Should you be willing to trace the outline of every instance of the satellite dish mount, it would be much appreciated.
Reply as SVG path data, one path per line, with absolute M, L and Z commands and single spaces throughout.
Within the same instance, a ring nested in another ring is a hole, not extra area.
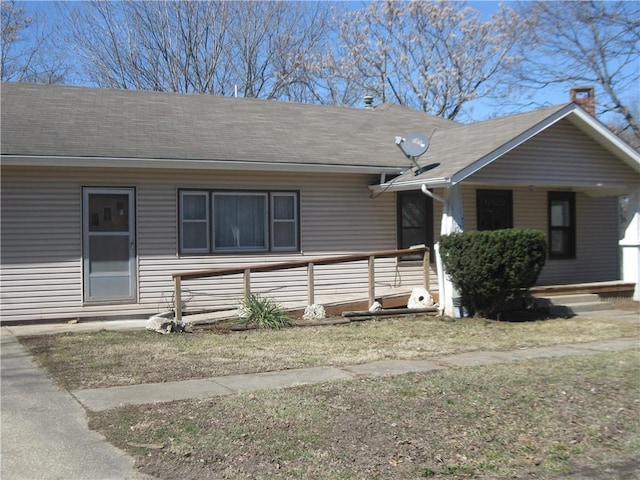
M 428 150 L 430 144 L 429 139 L 426 135 L 419 133 L 411 133 L 405 137 L 396 136 L 395 141 L 396 144 L 411 161 L 416 168 L 414 175 L 419 175 L 440 165 L 440 163 L 434 163 L 420 167 L 416 160 Z

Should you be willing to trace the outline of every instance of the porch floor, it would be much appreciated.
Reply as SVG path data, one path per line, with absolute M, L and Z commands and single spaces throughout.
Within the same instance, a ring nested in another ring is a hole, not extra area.
M 552 285 L 540 286 L 536 286 L 530 289 L 532 295 L 537 297 L 546 296 L 589 293 L 598 294 L 602 296 L 632 296 L 635 289 L 635 283 L 620 281 L 606 281 L 604 282 L 581 283 L 575 284 Z

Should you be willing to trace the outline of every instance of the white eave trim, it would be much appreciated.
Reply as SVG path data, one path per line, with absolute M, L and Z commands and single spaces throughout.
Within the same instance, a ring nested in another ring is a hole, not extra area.
M 593 133 L 597 133 L 609 142 L 605 147 L 614 152 L 624 161 L 637 171 L 640 171 L 640 155 L 628 145 L 611 132 L 598 121 L 580 107 L 574 104 L 569 104 L 561 109 L 492 152 L 454 174 L 450 181 L 454 185 L 464 180 L 494 161 L 559 121 L 571 115 L 584 127 L 593 132 L 587 134 L 602 145 L 600 139 L 594 137 Z
M 405 169 L 400 167 L 318 164 L 307 164 L 287 162 L 261 162 L 239 161 L 160 159 L 89 157 L 41 156 L 17 155 L 1 155 L 0 164 L 8 166 L 86 167 L 91 168 L 145 168 L 168 169 L 211 170 L 266 171 L 285 172 L 298 172 L 376 174 L 388 173 L 397 174 Z

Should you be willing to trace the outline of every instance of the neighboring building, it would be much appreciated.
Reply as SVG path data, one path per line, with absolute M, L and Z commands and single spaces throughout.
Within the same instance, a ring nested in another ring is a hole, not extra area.
M 424 188 L 447 200 L 446 212 L 459 192 L 465 229 L 524 227 L 543 230 L 550 240 L 550 257 L 538 282 L 548 284 L 606 281 L 620 279 L 617 196 L 640 191 L 640 156 L 574 103 L 468 125 L 460 124 L 394 105 L 357 109 L 236 98 L 14 83 L 2 83 L 1 302 L 3 323 L 52 319 L 148 315 L 172 306 L 172 273 L 392 249 L 423 243 L 431 246 L 439 238 L 443 204 L 420 191 Z M 236 300 L 242 290 L 242 278 L 191 281 L 185 293 L 188 311 L 218 308 Z M 252 278 L 252 290 L 304 306 L 306 299 L 305 272 L 284 271 Z M 366 264 L 328 271 L 315 290 L 326 295 L 366 292 Z M 387 259 L 376 266 L 376 281 L 383 285 L 409 288 L 421 283 L 423 267 L 414 261 Z M 417 176 L 411 162 L 396 145 L 393 138 L 417 131 L 431 138 L 429 149 L 418 160 L 421 165 L 439 163 L 436 167 Z M 632 214 L 640 209 L 631 201 Z

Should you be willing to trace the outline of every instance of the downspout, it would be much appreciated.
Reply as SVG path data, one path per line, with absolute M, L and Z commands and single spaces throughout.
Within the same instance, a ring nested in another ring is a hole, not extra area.
M 443 211 L 441 223 L 441 236 L 450 234 L 450 233 L 463 231 L 463 212 L 461 198 L 460 185 L 456 184 L 446 188 L 444 197 L 439 196 L 429 191 L 424 183 L 420 188 L 424 194 L 443 203 Z M 439 297 L 439 312 L 452 317 L 459 317 L 463 315 L 461 309 L 454 305 L 454 298 L 460 297 L 458 293 L 447 276 L 443 266 L 438 244 L 433 246 L 436 254 L 436 261 L 438 277 Z
M 421 187 L 421 191 L 426 195 L 442 203 L 446 203 L 445 202 L 444 198 L 432 192 L 427 188 L 426 184 L 422 184 Z
M 439 297 L 438 306 L 439 314 L 442 315 L 445 307 L 445 279 L 442 262 L 439 249 L 439 243 L 434 243 L 434 249 L 436 261 L 436 267 L 438 279 L 438 291 Z M 445 202 L 444 198 L 432 192 L 427 188 L 426 184 L 422 184 L 421 189 L 422 193 L 444 204 Z

